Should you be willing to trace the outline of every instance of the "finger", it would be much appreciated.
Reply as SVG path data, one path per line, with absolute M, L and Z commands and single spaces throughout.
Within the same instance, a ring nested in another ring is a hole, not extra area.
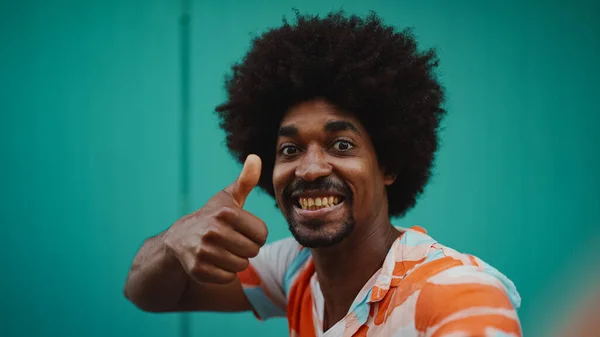
M 215 246 L 211 246 L 210 248 L 206 248 L 207 250 L 202 258 L 202 262 L 207 262 L 225 271 L 235 273 L 240 272 L 244 270 L 248 267 L 249 263 L 248 259 L 240 257 L 232 253 L 221 247 Z
M 236 279 L 237 275 L 236 273 L 224 270 L 214 265 L 207 263 L 205 263 L 200 266 L 190 271 L 190 275 L 194 280 L 200 283 L 228 284 L 232 282 Z
M 225 191 L 231 195 L 239 207 L 243 207 L 246 199 L 252 190 L 258 183 L 261 174 L 262 164 L 260 157 L 251 153 L 246 159 L 242 171 L 234 183 L 225 188 Z
M 222 226 L 219 231 L 219 235 L 213 238 L 213 242 L 219 245 L 230 252 L 242 258 L 251 258 L 257 256 L 260 249 L 260 245 L 238 232 L 232 227 Z
M 268 234 L 268 230 L 265 224 L 262 220 L 246 210 L 238 209 L 233 212 L 222 212 L 222 220 L 230 225 L 236 231 L 251 240 L 255 243 L 262 247 L 265 243 Z

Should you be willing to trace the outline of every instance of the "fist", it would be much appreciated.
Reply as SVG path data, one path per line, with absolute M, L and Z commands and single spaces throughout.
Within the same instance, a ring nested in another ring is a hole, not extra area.
M 265 244 L 268 232 L 265 223 L 257 217 L 243 209 L 246 198 L 259 181 L 261 170 L 261 159 L 255 155 L 249 155 L 246 160 L 241 173 L 235 181 L 210 199 L 205 206 L 193 213 L 182 217 L 166 231 L 163 240 L 167 246 L 181 263 L 186 272 L 197 282 L 206 283 L 226 284 L 236 280 L 236 273 L 246 269 L 249 264 L 249 258 L 255 257 L 258 253 L 260 248 Z

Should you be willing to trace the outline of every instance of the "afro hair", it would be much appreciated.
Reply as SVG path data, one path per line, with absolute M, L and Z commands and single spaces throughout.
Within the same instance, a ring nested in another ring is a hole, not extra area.
M 439 65 L 434 50 L 418 51 L 416 39 L 409 28 L 399 31 L 383 24 L 381 19 L 373 12 L 364 18 L 354 15 L 348 16 L 342 11 L 332 12 L 323 17 L 299 14 L 296 10 L 296 21 L 291 23 L 284 18 L 282 25 L 254 38 L 249 51 L 241 61 L 233 65 L 231 74 L 227 75 L 225 82 L 228 99 L 216 108 L 221 128 L 225 130 L 227 148 L 241 164 L 250 153 L 258 154 L 264 162 L 258 186 L 274 197 L 272 181 L 278 126 L 286 111 L 296 104 L 316 98 L 322 98 L 344 111 L 349 112 L 359 120 L 368 132 L 375 148 L 379 165 L 397 176 L 395 182 L 387 188 L 389 217 L 402 216 L 415 205 L 430 177 L 435 153 L 438 147 L 438 128 L 445 112 L 443 108 L 444 93 L 434 71 Z

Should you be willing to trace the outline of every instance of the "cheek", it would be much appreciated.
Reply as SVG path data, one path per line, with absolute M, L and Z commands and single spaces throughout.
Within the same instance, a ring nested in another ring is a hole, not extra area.
M 373 165 L 370 161 L 363 161 L 357 160 L 345 165 L 345 175 L 350 183 L 356 202 L 358 206 L 370 208 L 369 204 L 380 200 L 379 194 L 383 188 L 383 177 L 377 165 Z
M 350 185 L 356 202 L 363 203 L 372 196 L 370 192 L 373 184 L 370 167 L 367 162 L 360 160 L 347 160 L 343 166 L 343 172 L 344 178 Z

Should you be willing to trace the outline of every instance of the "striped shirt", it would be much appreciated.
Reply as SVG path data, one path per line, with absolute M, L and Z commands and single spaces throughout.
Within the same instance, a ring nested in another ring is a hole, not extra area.
M 425 230 L 416 226 L 409 229 L 398 228 L 402 233 L 389 250 L 382 266 L 363 287 L 356 297 L 345 317 L 326 331 L 322 331 L 324 312 L 324 299 L 320 289 L 309 249 L 302 247 L 292 237 L 266 245 L 246 270 L 239 274 L 240 281 L 257 317 L 261 320 L 279 316 L 288 318 L 290 337 L 378 336 L 427 337 L 483 336 L 505 337 L 522 335 L 520 322 L 516 311 L 520 304 L 520 297 L 513 283 L 499 271 L 475 256 L 460 253 L 437 242 L 426 234 Z

